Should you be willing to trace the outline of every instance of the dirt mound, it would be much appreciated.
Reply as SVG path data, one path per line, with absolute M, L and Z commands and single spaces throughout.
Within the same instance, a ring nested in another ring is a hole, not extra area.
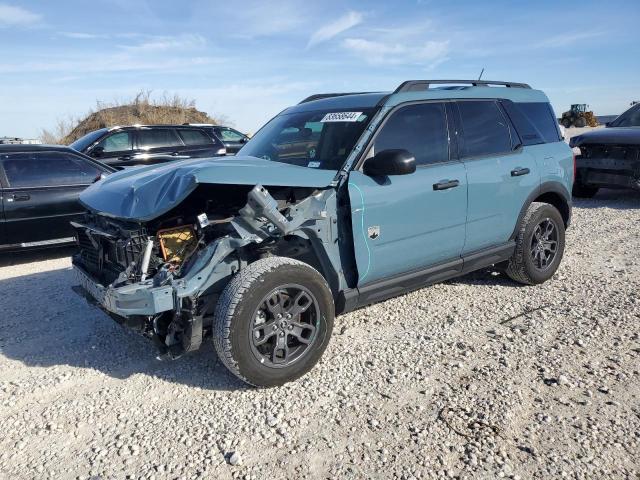
M 148 124 L 218 123 L 219 122 L 204 112 L 197 110 L 193 101 L 188 101 L 176 96 L 168 98 L 164 97 L 158 101 L 151 100 L 149 93 L 144 92 L 137 95 L 132 101 L 125 103 L 104 104 L 99 102 L 95 111 L 91 111 L 85 118 L 77 122 L 75 126 L 66 129 L 68 133 L 58 136 L 60 143 L 68 144 L 88 133 L 101 128 L 119 125 Z

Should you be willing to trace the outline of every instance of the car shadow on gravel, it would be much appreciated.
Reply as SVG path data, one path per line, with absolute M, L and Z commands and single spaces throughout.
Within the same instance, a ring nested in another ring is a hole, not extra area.
M 141 374 L 168 382 L 197 387 L 207 390 L 241 390 L 248 387 L 230 373 L 218 359 L 210 340 L 205 339 L 205 345 L 198 351 L 176 360 L 158 359 L 156 349 L 151 341 L 119 325 L 103 312 L 72 291 L 72 286 L 76 285 L 74 274 L 70 268 L 64 268 L 0 280 L 0 297 L 2 301 L 0 313 L 0 367 L 10 373 L 1 357 L 19 361 L 29 367 L 45 368 L 59 366 L 69 366 L 75 369 L 92 370 L 116 379 L 126 380 Z
M 573 206 L 577 208 L 585 208 L 589 209 L 600 208 L 609 208 L 621 210 L 634 209 L 640 209 L 640 191 L 616 189 L 601 189 L 593 198 L 587 199 L 573 197 Z
M 505 273 L 494 267 L 487 267 L 489 268 L 482 269 L 466 274 L 466 275 L 449 280 L 446 283 L 454 285 L 454 284 L 475 285 L 491 285 L 515 288 L 527 287 L 510 279 Z
M 72 246 L 68 247 L 60 247 L 35 250 L 13 251 L 0 253 L 0 267 L 15 266 L 35 262 L 58 259 L 72 256 L 76 250 L 76 246 Z

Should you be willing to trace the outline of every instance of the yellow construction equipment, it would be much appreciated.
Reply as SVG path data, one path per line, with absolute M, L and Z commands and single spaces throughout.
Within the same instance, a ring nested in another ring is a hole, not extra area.
M 588 105 L 586 104 L 572 104 L 570 110 L 562 113 L 561 123 L 565 128 L 569 128 L 573 126 L 580 128 L 587 126 L 594 127 L 599 125 L 597 120 L 592 111 L 587 111 Z

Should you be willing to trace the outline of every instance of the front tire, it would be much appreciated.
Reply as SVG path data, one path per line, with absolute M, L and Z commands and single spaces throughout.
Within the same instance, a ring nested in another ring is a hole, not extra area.
M 516 238 L 516 248 L 508 263 L 506 270 L 507 275 L 516 282 L 529 285 L 540 284 L 551 278 L 559 266 L 563 255 L 565 244 L 565 231 L 563 218 L 555 207 L 547 203 L 533 202 L 527 209 Z
M 587 123 L 586 119 L 583 117 L 579 117 L 575 119 L 574 125 L 578 128 L 582 128 L 586 127 Z
M 328 343 L 333 329 L 334 313 L 333 297 L 325 279 L 318 271 L 303 262 L 283 257 L 269 257 L 255 262 L 242 269 L 231 280 L 222 293 L 215 312 L 213 334 L 215 347 L 219 357 L 228 369 L 242 380 L 254 386 L 267 387 L 278 386 L 298 378 L 308 372 L 318 362 Z

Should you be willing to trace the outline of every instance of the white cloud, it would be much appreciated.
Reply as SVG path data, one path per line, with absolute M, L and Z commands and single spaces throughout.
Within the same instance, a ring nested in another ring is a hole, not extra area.
M 299 5 L 291 1 L 280 2 L 277 6 L 271 2 L 257 1 L 239 8 L 233 1 L 221 6 L 215 4 L 215 18 L 219 17 L 226 20 L 233 27 L 231 33 L 234 37 L 248 39 L 266 36 L 287 34 L 297 30 L 306 23 L 307 19 Z
M 535 44 L 533 46 L 537 48 L 550 47 L 559 47 L 568 45 L 572 45 L 576 43 L 605 35 L 608 32 L 600 31 L 592 31 L 580 32 L 570 32 L 551 37 Z
M 39 22 L 42 17 L 21 7 L 18 7 L 6 4 L 0 4 L 0 26 L 21 26 L 30 25 Z
M 375 64 L 387 64 L 391 65 L 404 64 L 421 64 L 427 67 L 431 67 L 445 60 L 449 52 L 449 41 L 428 41 L 420 43 L 389 43 L 369 40 L 361 38 L 346 38 L 343 43 L 343 47 L 353 54 L 360 57 L 368 63 Z
M 109 73 L 142 71 L 149 72 L 158 72 L 181 71 L 185 69 L 191 69 L 224 63 L 227 59 L 211 57 L 171 57 L 143 60 L 126 54 L 103 57 L 100 62 L 87 62 L 85 57 L 73 59 L 34 61 L 22 61 L 18 63 L 0 63 L 0 74 L 19 74 L 45 72 L 52 72 L 65 73 L 81 71 L 87 73 Z
M 323 26 L 313 33 L 308 42 L 308 47 L 310 47 L 329 40 L 361 23 L 363 19 L 362 13 L 354 11 L 351 11 L 331 22 Z
M 109 38 L 109 35 L 103 34 L 98 34 L 82 32 L 59 32 L 59 36 L 60 35 L 67 38 L 83 40 L 84 39 L 88 40 L 93 39 L 104 39 Z
M 184 50 L 198 48 L 203 46 L 206 44 L 206 40 L 203 36 L 195 34 L 184 34 L 186 35 L 172 36 L 164 36 L 152 37 L 134 45 L 121 45 L 120 47 L 125 50 L 131 52 L 137 52 L 162 51 L 174 49 L 179 49 Z

